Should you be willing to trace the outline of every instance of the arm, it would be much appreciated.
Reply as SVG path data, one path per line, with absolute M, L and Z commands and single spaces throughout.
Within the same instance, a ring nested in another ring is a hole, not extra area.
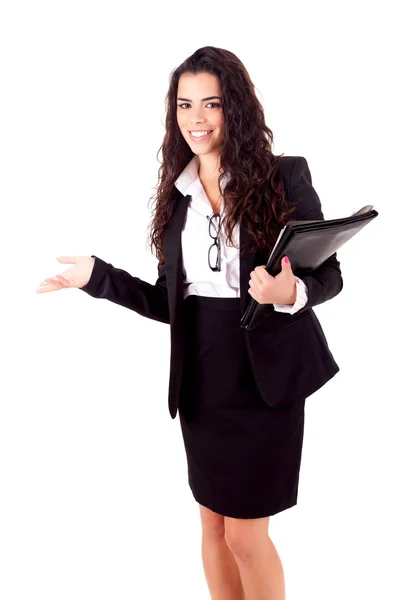
M 153 286 L 121 269 L 115 268 L 111 263 L 107 263 L 93 254 L 95 260 L 91 276 L 87 284 L 80 289 L 95 298 L 106 299 L 136 312 L 141 315 L 151 319 L 166 323 L 170 323 L 165 267 L 158 264 L 158 278 Z
M 296 157 L 292 170 L 289 187 L 289 198 L 291 202 L 296 202 L 296 206 L 294 219 L 303 220 L 324 219 L 320 200 L 312 184 L 311 174 L 305 157 Z M 340 263 L 334 253 L 316 269 L 310 273 L 299 273 L 307 288 L 307 295 L 308 299 L 305 308 L 310 308 L 335 297 L 343 289 L 343 281 L 340 267 Z

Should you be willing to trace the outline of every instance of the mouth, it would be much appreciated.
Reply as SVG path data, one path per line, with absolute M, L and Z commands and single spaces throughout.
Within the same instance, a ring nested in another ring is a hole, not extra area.
M 200 131 L 189 131 L 190 137 L 192 141 L 197 142 L 205 140 L 212 132 L 214 130 L 204 130 Z

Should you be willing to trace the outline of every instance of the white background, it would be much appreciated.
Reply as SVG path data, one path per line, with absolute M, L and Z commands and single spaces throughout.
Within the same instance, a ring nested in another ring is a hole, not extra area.
M 188 486 L 185 454 L 178 418 L 171 420 L 168 410 L 169 327 L 75 289 L 36 295 L 39 282 L 68 268 L 55 260 L 60 255 L 95 255 L 154 284 L 157 261 L 146 245 L 150 211 L 148 203 L 157 183 L 157 152 L 163 140 L 166 95 L 171 71 L 200 46 L 213 45 L 234 51 L 248 70 L 264 106 L 266 121 L 274 134 L 274 153 L 306 156 L 326 219 L 345 216 L 371 203 L 380 215 L 338 252 L 345 287 L 337 297 L 315 309 L 341 372 L 306 401 L 306 422 L 298 505 L 271 518 L 270 533 L 283 562 L 288 600 L 397 599 L 400 594 L 397 570 L 399 558 L 398 413 L 399 400 L 398 251 L 393 239 L 399 216 L 398 161 L 398 35 L 393 2 L 359 2 L 169 3 L 97 2 L 2 2 L 0 15 L 1 105 L 1 341 L 2 347 L 0 437 L 0 595 L 2 600 L 209 599 L 200 553 L 201 532 L 199 510 Z

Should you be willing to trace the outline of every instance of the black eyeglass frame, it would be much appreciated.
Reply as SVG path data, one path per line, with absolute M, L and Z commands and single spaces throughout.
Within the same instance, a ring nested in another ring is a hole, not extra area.
M 210 247 L 208 251 L 208 261 L 209 267 L 213 272 L 221 271 L 221 245 L 219 237 L 221 225 L 221 218 L 220 213 L 213 213 L 210 218 L 208 215 L 207 218 L 209 221 L 209 233 L 210 237 L 214 240 Z M 217 246 L 217 256 L 216 265 L 212 266 L 210 262 L 210 255 L 211 251 L 214 246 Z M 211 228 L 212 226 L 216 232 L 216 235 L 212 235 Z M 213 220 L 217 218 L 217 228 Z

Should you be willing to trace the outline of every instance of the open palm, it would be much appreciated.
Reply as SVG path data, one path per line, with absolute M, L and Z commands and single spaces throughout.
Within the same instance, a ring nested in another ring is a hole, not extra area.
M 62 273 L 45 279 L 40 283 L 36 293 L 56 291 L 63 288 L 80 288 L 86 285 L 90 278 L 93 268 L 95 260 L 92 256 L 61 256 L 56 259 L 61 263 L 72 264 L 74 265 L 67 269 Z

